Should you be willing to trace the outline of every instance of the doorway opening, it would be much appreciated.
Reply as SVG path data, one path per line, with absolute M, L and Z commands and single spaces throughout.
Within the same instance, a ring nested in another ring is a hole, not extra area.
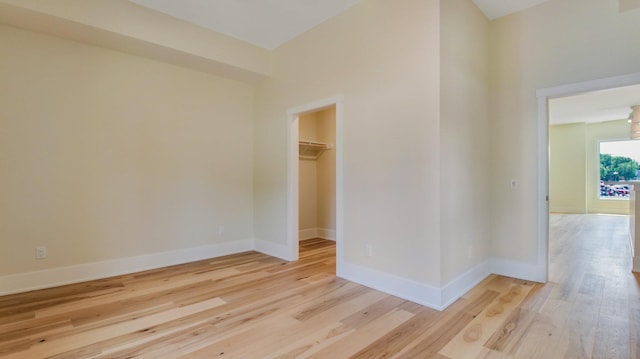
M 307 249 L 331 246 L 330 241 L 336 241 L 335 211 L 335 171 L 336 167 L 335 144 L 335 105 L 327 108 L 298 115 L 298 127 L 299 139 L 298 143 L 299 161 L 299 166 L 298 170 L 299 182 L 298 214 L 300 255 L 302 255 L 302 247 Z
M 342 128 L 343 100 L 340 95 L 330 98 L 293 108 L 288 111 L 289 123 L 288 168 L 288 221 L 287 242 L 291 260 L 299 259 L 300 241 L 315 239 L 319 241 L 326 240 L 335 241 L 336 251 L 336 275 L 340 276 L 343 259 L 343 171 Z
M 551 128 L 552 122 L 551 101 L 578 99 L 578 95 L 598 94 L 608 90 L 613 90 L 640 84 L 640 73 L 633 74 L 537 90 L 538 106 L 538 235 L 538 253 L 537 276 L 544 282 L 549 281 L 550 251 L 550 229 L 554 224 L 555 219 L 549 215 L 563 206 L 553 202 L 560 197 L 552 185 L 551 170 L 559 163 L 552 160 L 550 149 L 553 133 Z M 572 163 L 583 163 L 584 176 L 581 180 L 585 189 L 576 191 L 570 196 L 573 200 L 568 208 L 575 206 L 571 209 L 583 214 L 600 212 L 597 206 L 606 206 L 610 204 L 601 201 L 599 187 L 600 182 L 599 153 L 598 148 L 601 140 L 621 139 L 621 137 L 611 136 L 610 130 L 597 127 L 612 127 L 608 125 L 604 126 L 596 124 L 603 121 L 591 121 L 595 125 L 593 130 L 587 129 L 588 124 L 584 124 L 581 135 L 574 131 L 573 136 L 582 136 L 583 160 L 577 159 Z M 625 136 L 629 136 L 628 125 L 626 121 L 627 114 L 618 120 L 618 129 L 627 127 Z M 582 199 L 573 198 L 576 194 L 581 195 Z M 563 187 L 555 185 L 555 189 Z M 627 108 L 632 105 L 628 103 Z M 564 177 L 559 180 L 568 179 Z

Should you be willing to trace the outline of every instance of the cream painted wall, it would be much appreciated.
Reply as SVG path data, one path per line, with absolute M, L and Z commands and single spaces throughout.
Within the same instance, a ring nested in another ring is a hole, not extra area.
M 48 33 L 77 41 L 163 61 L 243 81 L 257 81 L 269 76 L 271 69 L 271 57 L 269 51 L 239 40 L 138 5 L 126 0 L 92 1 L 72 0 L 43 1 L 39 0 L 0 0 L 0 22 L 34 31 Z
M 317 112 L 313 112 L 311 113 L 303 114 L 299 116 L 299 132 L 298 136 L 300 140 L 317 141 L 317 136 L 318 138 L 317 131 Z
M 299 227 L 300 231 L 313 230 L 315 236 L 327 237 L 326 233 L 335 233 L 336 225 L 335 217 L 336 213 L 335 208 L 336 189 L 335 182 L 336 175 L 335 126 L 335 107 L 306 114 L 299 116 L 299 140 L 322 142 L 334 147 L 322 153 L 316 160 L 300 159 L 299 164 Z M 317 233 L 315 229 L 320 229 L 322 233 Z M 331 239 L 335 239 L 335 235 L 333 235 Z
M 301 159 L 299 162 L 299 206 L 298 210 L 299 220 L 299 230 L 305 230 L 314 229 L 318 227 L 318 176 L 317 161 L 313 160 Z M 317 130 L 316 113 L 310 113 L 299 116 L 299 140 L 317 141 Z
M 344 258 L 346 262 L 417 282 L 440 286 L 440 189 L 439 68 L 439 0 L 409 0 L 405 1 L 367 0 L 273 51 L 274 65 L 273 76 L 257 86 L 256 104 L 254 188 L 255 238 L 282 246 L 286 245 L 287 213 L 287 109 L 340 94 L 344 96 Z M 365 249 L 369 242 L 373 248 L 373 257 L 367 257 Z
M 489 22 L 479 9 L 470 1 L 462 0 L 441 0 L 441 79 L 440 83 L 441 99 L 441 166 L 439 171 L 441 187 L 441 234 L 442 282 L 446 283 L 473 267 L 488 260 L 490 255 L 490 213 L 487 209 L 491 200 L 488 191 L 490 186 L 489 149 L 491 138 L 489 127 Z
M 324 152 L 317 160 L 318 175 L 317 180 L 318 199 L 317 218 L 317 224 L 318 228 L 335 233 L 336 229 L 336 124 L 336 113 L 335 106 L 316 113 L 317 133 L 317 140 L 328 144 L 333 148 Z
M 253 89 L 248 85 L 163 63 L 10 27 L 0 26 L 0 181 L 0 275 L 4 275 L 240 240 L 252 239 L 252 180 L 253 172 L 252 117 Z M 36 245 L 48 246 L 48 259 L 38 261 L 33 258 Z M 221 236 L 218 231 L 219 224 L 226 228 Z
M 586 123 L 577 123 L 576 124 L 556 125 L 549 127 L 550 158 L 550 178 L 549 189 L 550 211 L 562 213 L 587 213 L 586 186 L 586 165 L 587 161 L 586 136 Z
M 635 10 L 640 8 L 640 0 L 618 0 L 619 4 L 619 10 L 622 11 L 628 11 Z
M 599 123 L 588 124 L 586 128 L 586 193 L 588 212 L 594 213 L 629 214 L 629 201 L 617 199 L 600 199 L 599 193 L 600 189 L 599 156 L 599 142 L 605 140 L 630 140 L 630 124 L 625 120 L 618 120 Z
M 491 69 L 492 73 L 491 128 L 492 138 L 491 157 L 492 185 L 491 190 L 492 230 L 492 254 L 497 258 L 531 264 L 538 262 L 537 219 L 538 189 L 537 158 L 537 102 L 535 90 L 539 89 L 626 74 L 640 72 L 640 10 L 620 13 L 616 1 L 588 0 L 553 0 L 521 12 L 491 22 Z M 518 179 L 520 187 L 516 190 L 510 190 L 510 179 Z
M 318 174 L 316 162 L 311 160 L 299 160 L 299 230 L 308 230 L 318 228 L 318 203 L 317 178 Z
M 550 211 L 565 213 L 596 213 L 629 214 L 629 201 L 620 199 L 600 199 L 599 192 L 599 142 L 603 140 L 614 140 L 629 139 L 630 128 L 626 120 L 618 120 L 599 123 L 585 123 L 550 126 L 549 130 L 550 146 Z

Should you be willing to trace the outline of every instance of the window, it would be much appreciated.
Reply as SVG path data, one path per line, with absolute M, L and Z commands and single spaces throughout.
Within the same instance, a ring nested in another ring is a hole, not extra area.
M 640 140 L 623 140 L 619 141 L 600 141 L 600 198 L 629 198 L 629 185 L 620 182 L 632 180 L 636 180 L 638 176 L 640 157 Z

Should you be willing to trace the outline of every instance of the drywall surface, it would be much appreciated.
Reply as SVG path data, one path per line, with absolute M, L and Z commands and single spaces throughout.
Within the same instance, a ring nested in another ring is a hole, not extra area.
M 322 153 L 315 159 L 299 159 L 299 229 L 302 237 L 318 237 L 335 240 L 336 222 L 335 202 L 336 196 L 336 151 L 335 144 L 336 140 L 335 131 L 335 106 L 328 109 L 304 114 L 299 116 L 299 140 L 319 142 L 327 144 L 330 148 Z
M 490 235 L 490 213 L 487 209 L 491 200 L 489 193 L 490 181 L 489 152 L 491 137 L 489 127 L 489 22 L 484 15 L 471 1 L 461 0 L 441 1 L 441 79 L 440 83 L 441 95 L 441 153 L 440 182 L 441 202 L 442 282 L 447 283 L 469 269 L 489 259 Z
M 587 158 L 586 135 L 586 124 L 581 122 L 576 124 L 556 125 L 549 127 L 550 156 L 550 175 L 549 191 L 550 211 L 561 213 L 587 213 L 586 184 L 587 173 L 586 168 Z
M 544 198 L 538 198 L 538 182 L 537 107 L 536 90 L 591 80 L 640 72 L 640 11 L 619 12 L 617 2 L 594 0 L 554 0 L 521 12 L 491 22 L 491 71 L 492 77 L 491 124 L 492 141 L 491 154 L 492 186 L 491 190 L 492 228 L 492 255 L 497 258 L 531 264 L 538 262 L 538 202 Z M 515 191 L 510 190 L 510 179 L 519 180 L 519 188 Z
M 298 210 L 299 222 L 299 231 L 311 230 L 314 231 L 318 226 L 318 172 L 316 160 L 302 159 L 299 162 L 299 206 Z M 317 141 L 316 128 L 317 128 L 316 117 L 316 112 L 299 116 L 299 139 L 305 141 Z
M 629 125 L 626 120 L 618 120 L 598 123 L 582 123 L 550 126 L 549 130 L 550 142 L 550 211 L 564 213 L 592 213 L 629 214 L 629 200 L 616 198 L 600 198 L 599 173 L 599 142 L 610 140 L 628 140 L 630 131 Z
M 74 0 L 52 1 L 28 0 L 0 0 L 0 22 L 29 30 L 51 34 L 81 42 L 150 58 L 231 78 L 248 82 L 259 81 L 270 74 L 271 66 L 270 52 L 253 45 L 141 6 L 126 0 L 94 1 Z
M 252 180 L 253 172 L 252 119 L 253 89 L 245 84 L 151 60 L 10 27 L 0 26 L 0 181 L 0 275 L 27 272 L 236 241 L 252 239 Z M 47 260 L 34 260 L 35 246 L 48 246 Z
M 287 110 L 336 95 L 344 96 L 343 130 L 344 152 L 344 261 L 372 270 L 431 285 L 440 285 L 440 198 L 439 60 L 439 0 L 411 0 L 407 1 L 370 0 L 363 2 L 275 50 L 273 76 L 259 85 L 256 93 L 254 211 L 255 234 L 257 239 L 286 246 L 287 220 Z M 367 243 L 373 248 L 372 257 L 366 254 Z
M 336 112 L 335 106 L 328 109 L 321 111 L 316 114 L 317 132 L 317 140 L 331 146 L 331 149 L 324 151 L 317 161 L 317 198 L 318 202 L 317 215 L 317 226 L 325 233 L 334 234 L 336 230 L 336 149 Z M 334 235 L 329 239 L 336 239 Z

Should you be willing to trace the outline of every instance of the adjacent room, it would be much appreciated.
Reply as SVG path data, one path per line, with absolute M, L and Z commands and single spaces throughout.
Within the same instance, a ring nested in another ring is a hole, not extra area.
M 632 254 L 635 248 L 636 194 L 640 156 L 640 142 L 635 132 L 640 116 L 640 86 L 634 85 L 603 89 L 549 100 L 550 198 L 549 281 L 559 283 L 565 300 L 582 301 L 581 294 L 590 293 L 602 293 L 604 299 L 619 287 L 625 285 L 625 275 L 630 269 L 639 270 Z M 599 321 L 615 320 L 615 316 L 609 316 L 606 310 L 598 310 L 603 317 L 584 318 L 588 326 L 596 326 Z
M 597 112 L 623 106 L 626 112 L 603 119 L 556 122 L 557 103 L 581 99 L 583 108 L 598 102 L 578 96 L 640 87 L 640 0 L 274 0 L 270 1 L 148 0 L 0 0 L 0 358 L 508 358 L 638 358 L 640 352 L 640 254 L 635 232 L 635 187 L 628 183 L 634 165 L 607 145 L 634 137 L 633 110 L 640 99 L 600 106 Z

